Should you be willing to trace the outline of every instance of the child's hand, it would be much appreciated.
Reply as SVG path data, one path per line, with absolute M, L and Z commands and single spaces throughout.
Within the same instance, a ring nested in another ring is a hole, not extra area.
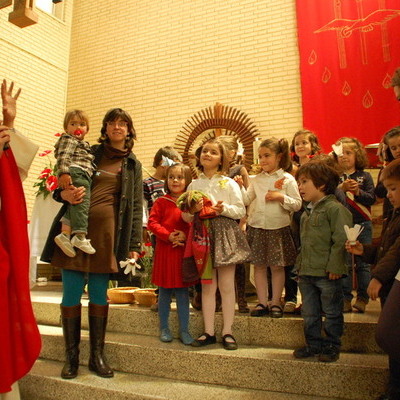
M 218 201 L 216 205 L 212 206 L 212 210 L 213 209 L 215 210 L 217 215 L 219 215 L 223 212 L 224 208 L 223 201 Z
M 357 195 L 359 194 L 359 186 L 358 182 L 352 179 L 347 179 L 342 183 L 342 187 L 343 191 L 350 191 Z
M 58 179 L 58 186 L 63 189 L 67 189 L 71 184 L 72 186 L 72 181 L 70 175 L 68 174 L 62 174 Z
M 241 175 L 237 175 L 232 179 L 234 179 L 237 184 L 238 182 L 238 184 L 241 189 L 244 185 L 243 178 Z
M 184 243 L 186 239 L 186 236 L 184 232 L 183 231 L 175 230 L 169 235 L 169 241 L 172 242 L 173 246 L 172 247 L 180 246 L 184 246 Z
M 266 202 L 271 201 L 278 201 L 282 203 L 283 203 L 284 199 L 284 195 L 278 191 L 270 190 L 266 193 L 265 198 L 265 200 Z
M 362 255 L 364 251 L 363 245 L 358 241 L 357 240 L 355 245 L 351 245 L 350 243 L 351 242 L 347 240 L 345 243 L 345 247 L 348 252 L 352 254 L 358 255 Z
M 368 286 L 367 291 L 368 294 L 372 300 L 376 300 L 379 296 L 379 292 L 382 287 L 382 283 L 376 279 L 374 278 L 372 278 Z
M 190 212 L 193 216 L 196 212 L 200 212 L 202 210 L 203 206 L 203 198 L 201 198 L 195 205 L 190 208 Z
M 331 280 L 336 280 L 342 278 L 342 274 L 339 274 L 329 273 L 328 277 L 330 281 Z

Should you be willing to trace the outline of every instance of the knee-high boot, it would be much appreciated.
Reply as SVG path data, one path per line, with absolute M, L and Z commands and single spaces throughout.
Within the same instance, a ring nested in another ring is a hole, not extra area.
M 77 376 L 79 364 L 79 350 L 81 327 L 81 304 L 74 306 L 60 306 L 61 310 L 63 333 L 65 344 L 66 361 L 61 373 L 61 377 L 65 379 L 71 379 Z
M 107 378 L 115 376 L 114 375 L 113 371 L 109 366 L 103 354 L 106 327 L 107 323 L 108 311 L 109 305 L 98 305 L 89 303 L 89 322 L 90 344 L 90 350 L 89 369 L 95 372 L 98 376 Z
M 249 309 L 247 304 L 246 295 L 245 290 L 246 292 L 246 272 L 245 265 L 243 264 L 238 264 L 237 266 L 236 264 L 235 275 L 236 291 L 239 313 L 248 313 Z

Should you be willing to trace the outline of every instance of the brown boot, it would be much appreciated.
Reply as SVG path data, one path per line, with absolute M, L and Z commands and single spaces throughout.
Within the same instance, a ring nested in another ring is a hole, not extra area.
M 113 370 L 108 365 L 103 353 L 108 313 L 109 305 L 98 305 L 89 303 L 89 322 L 90 344 L 90 350 L 89 369 L 97 374 L 98 376 L 108 378 L 114 376 Z
M 246 299 L 246 295 L 245 291 L 246 287 L 246 274 L 245 265 L 243 264 L 237 264 L 236 267 L 235 272 L 236 294 L 239 312 L 240 313 L 248 313 L 249 311 L 248 305 Z
M 78 373 L 79 363 L 79 350 L 81 326 L 81 306 L 80 304 L 76 306 L 60 306 L 61 310 L 62 324 L 65 347 L 66 360 L 60 376 L 64 379 L 72 379 L 76 377 Z

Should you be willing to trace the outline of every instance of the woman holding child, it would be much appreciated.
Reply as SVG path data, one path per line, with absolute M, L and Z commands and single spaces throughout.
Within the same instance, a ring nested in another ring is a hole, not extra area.
M 142 199 L 143 193 L 141 165 L 132 152 L 136 135 L 130 115 L 119 107 L 108 111 L 104 117 L 99 140 L 100 144 L 91 146 L 97 170 L 94 174 L 91 195 L 88 226 L 88 236 L 96 250 L 95 254 L 88 255 L 77 248 L 76 257 L 67 257 L 59 248 L 54 246 L 54 237 L 59 233 L 61 216 L 64 214 L 67 203 L 61 209 L 54 222 L 42 256 L 42 260 L 51 261 L 52 265 L 62 268 L 63 294 L 61 309 L 63 331 L 66 347 L 66 362 L 61 374 L 64 379 L 76 378 L 78 370 L 81 316 L 81 298 L 85 283 L 85 275 L 88 274 L 89 311 L 90 350 L 89 369 L 104 377 L 113 377 L 113 371 L 108 365 L 103 355 L 104 340 L 108 314 L 107 289 L 111 273 L 118 273 L 117 262 L 127 258 L 137 258 L 141 247 L 142 227 Z M 61 199 L 72 204 L 78 204 L 83 194 L 79 187 L 71 190 L 63 190 L 60 194 Z

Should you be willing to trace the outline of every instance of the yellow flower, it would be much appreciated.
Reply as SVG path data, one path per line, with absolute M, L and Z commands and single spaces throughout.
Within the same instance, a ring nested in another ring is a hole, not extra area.
M 219 181 L 218 184 L 221 189 L 226 189 L 227 187 L 228 179 L 223 179 Z

